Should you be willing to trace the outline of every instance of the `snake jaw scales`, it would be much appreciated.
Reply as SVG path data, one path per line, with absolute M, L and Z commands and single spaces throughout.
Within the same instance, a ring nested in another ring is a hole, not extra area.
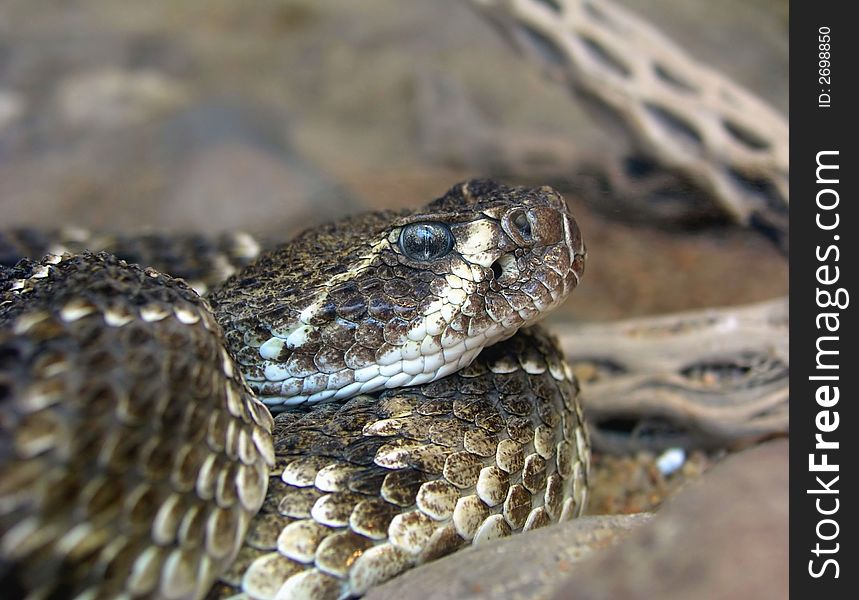
M 485 181 L 463 183 L 415 214 L 377 213 L 316 229 L 242 267 L 252 256 L 239 257 L 237 272 L 222 286 L 200 264 L 225 275 L 223 257 L 181 260 L 215 290 L 204 300 L 184 282 L 102 252 L 48 257 L 0 270 L 0 584 L 12 596 L 183 598 L 222 597 L 241 592 L 252 598 L 343 598 L 356 595 L 402 571 L 460 548 L 579 515 L 586 500 L 589 445 L 573 378 L 553 339 L 538 327 L 527 327 L 575 288 L 583 269 L 584 249 L 578 229 L 560 197 L 549 188 L 511 188 Z M 419 235 L 453 235 L 450 245 L 428 239 L 423 262 L 407 257 L 397 245 L 403 226 L 430 221 L 444 224 Z M 145 242 L 132 244 L 139 262 L 157 268 L 166 245 L 159 237 L 150 256 Z M 274 418 L 259 399 L 284 398 Z M 313 405 L 322 389 L 342 398 Z M 268 379 L 281 367 L 290 377 Z M 382 385 L 354 386 L 386 377 Z

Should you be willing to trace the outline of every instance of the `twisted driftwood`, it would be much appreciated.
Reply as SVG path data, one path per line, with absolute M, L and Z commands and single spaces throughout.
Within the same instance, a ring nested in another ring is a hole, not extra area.
M 569 326 L 561 331 L 561 343 L 582 382 L 583 397 L 596 449 L 616 453 L 646 449 L 656 451 L 670 447 L 709 448 L 736 447 L 774 436 L 786 434 L 788 430 L 789 365 L 788 342 L 788 300 L 782 298 L 745 307 L 707 310 L 604 324 Z
M 763 229 L 785 249 L 787 245 L 788 179 L 788 122 L 763 101 L 722 75 L 701 64 L 639 17 L 607 0 L 471 0 L 477 7 L 530 56 L 540 61 L 552 77 L 570 83 L 579 96 L 605 110 L 623 123 L 637 150 L 664 168 L 695 184 L 738 223 Z M 622 168 L 608 173 L 617 180 L 628 176 Z M 617 188 L 630 184 L 617 181 Z

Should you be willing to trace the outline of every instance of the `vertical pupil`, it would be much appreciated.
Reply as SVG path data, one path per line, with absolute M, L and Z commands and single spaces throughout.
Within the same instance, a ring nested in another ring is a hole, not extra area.
M 428 259 L 434 255 L 434 232 L 432 227 L 428 225 L 421 225 L 418 232 L 420 252 L 424 258 Z
M 448 253 L 452 246 L 452 239 L 450 233 L 444 225 L 432 223 L 419 223 L 407 226 L 402 232 L 401 246 L 403 251 L 413 259 L 427 261 L 436 259 Z

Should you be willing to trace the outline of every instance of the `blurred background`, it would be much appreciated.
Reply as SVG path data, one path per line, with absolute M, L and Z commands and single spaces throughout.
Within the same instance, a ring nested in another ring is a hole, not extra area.
M 787 265 L 782 255 L 760 235 L 712 218 L 694 226 L 631 216 L 597 188 L 581 185 L 581 163 L 622 151 L 626 142 L 582 108 L 570 91 L 546 78 L 464 0 L 366 0 L 360 3 L 325 0 L 148 0 L 0 0 L 0 225 L 75 226 L 111 231 L 168 230 L 210 232 L 239 229 L 281 241 L 308 227 L 345 214 L 379 208 L 416 207 L 441 194 L 457 181 L 476 176 L 491 176 L 509 183 L 552 184 L 566 195 L 581 224 L 590 252 L 586 281 L 557 319 L 606 319 L 764 300 L 787 292 Z M 786 0 L 620 0 L 698 58 L 743 84 L 786 115 L 788 108 L 788 4 Z

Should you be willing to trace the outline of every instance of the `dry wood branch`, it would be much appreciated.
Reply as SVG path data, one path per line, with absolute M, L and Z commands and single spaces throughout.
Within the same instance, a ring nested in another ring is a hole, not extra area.
M 573 193 L 604 213 L 636 223 L 646 222 L 677 226 L 725 220 L 725 214 L 699 193 L 696 187 L 675 172 L 667 171 L 645 156 L 630 156 L 628 149 L 583 146 L 563 134 L 543 131 L 538 133 L 516 130 L 491 118 L 470 98 L 463 86 L 444 73 L 419 72 L 417 79 L 418 138 L 423 154 L 432 162 L 542 185 L 547 183 Z
M 570 326 L 560 333 L 561 344 L 582 381 L 583 395 L 596 449 L 611 452 L 627 452 L 646 448 L 657 450 L 673 446 L 710 448 L 741 445 L 788 432 L 788 300 L 783 298 L 751 306 L 701 311 L 605 324 Z
M 786 247 L 788 202 L 788 128 L 786 120 L 772 108 L 737 84 L 695 60 L 641 18 L 606 0 L 471 0 L 525 51 L 544 65 L 558 80 L 569 81 L 580 96 L 607 110 L 624 123 L 637 148 L 665 168 L 693 181 L 739 223 L 764 229 Z

